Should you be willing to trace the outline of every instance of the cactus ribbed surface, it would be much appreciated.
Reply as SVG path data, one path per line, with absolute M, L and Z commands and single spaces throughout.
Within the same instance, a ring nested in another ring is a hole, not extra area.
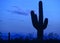
M 42 1 L 39 1 L 39 19 L 38 21 L 37 16 L 32 9 L 31 13 L 31 17 L 33 26 L 36 28 L 37 32 L 37 38 L 40 40 L 44 39 L 43 38 L 43 30 L 47 28 L 48 20 L 48 18 L 45 18 L 44 22 L 43 19 L 43 10 Z

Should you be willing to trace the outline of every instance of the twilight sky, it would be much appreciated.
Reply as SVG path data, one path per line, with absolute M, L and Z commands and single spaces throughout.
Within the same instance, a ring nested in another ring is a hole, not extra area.
M 0 32 L 13 32 L 20 33 L 18 32 L 23 33 L 32 33 L 36 34 L 37 31 L 32 25 L 30 13 L 31 10 L 34 10 L 38 17 L 38 4 L 39 0 L 0 0 Z M 46 29 L 45 28 L 44 33 L 48 33 L 52 32 L 60 34 L 59 30 L 60 32 L 60 19 L 59 21 L 60 15 L 60 0 L 42 0 L 43 2 L 43 10 L 44 18 L 48 18 L 49 22 L 48 20 L 48 25 Z M 22 14 L 19 13 L 20 11 L 21 13 Z

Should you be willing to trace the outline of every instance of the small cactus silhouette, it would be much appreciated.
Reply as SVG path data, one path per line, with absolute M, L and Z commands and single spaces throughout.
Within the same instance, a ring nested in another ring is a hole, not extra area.
M 8 34 L 8 40 L 10 40 L 10 31 Z
M 0 31 L 0 40 L 2 40 L 2 39 L 1 36 L 2 38 L 2 33 Z
M 43 38 L 43 31 L 47 26 L 48 22 L 48 18 L 45 18 L 44 23 L 43 20 L 43 12 L 42 1 L 40 1 L 39 4 L 39 19 L 38 21 L 37 16 L 32 9 L 31 13 L 31 17 L 33 26 L 37 29 L 37 36 L 38 34 L 37 38 L 40 40 L 44 39 Z

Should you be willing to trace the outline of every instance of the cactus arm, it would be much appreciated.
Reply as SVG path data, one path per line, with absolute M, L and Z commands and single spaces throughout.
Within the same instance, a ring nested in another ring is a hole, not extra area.
M 46 29 L 48 24 L 48 18 L 45 18 L 44 24 L 43 25 L 43 29 Z
M 40 1 L 39 4 L 39 21 L 40 27 L 43 23 L 43 10 L 42 1 Z
M 35 12 L 33 11 L 31 11 L 31 17 L 33 26 L 37 29 L 38 29 L 38 24 L 37 15 L 33 13 Z

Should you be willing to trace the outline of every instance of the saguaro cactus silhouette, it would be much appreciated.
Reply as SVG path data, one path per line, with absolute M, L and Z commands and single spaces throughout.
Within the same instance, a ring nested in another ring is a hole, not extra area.
M 37 16 L 32 9 L 31 13 L 31 17 L 33 26 L 37 29 L 37 35 L 39 36 L 37 36 L 39 40 L 42 40 L 43 38 L 43 30 L 46 29 L 48 22 L 48 18 L 45 18 L 44 23 L 43 20 L 43 10 L 42 1 L 40 1 L 39 4 L 39 19 L 38 21 Z

